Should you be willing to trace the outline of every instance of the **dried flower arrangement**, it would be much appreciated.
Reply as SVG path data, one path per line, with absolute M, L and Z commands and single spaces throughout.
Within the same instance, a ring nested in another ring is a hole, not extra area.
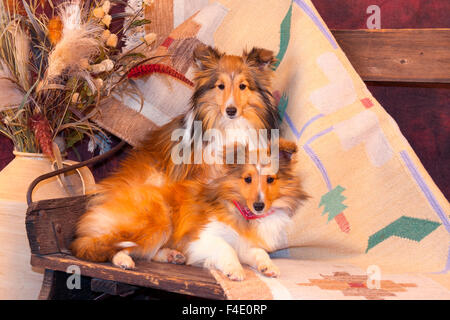
M 43 1 L 34 0 L 0 1 L 0 132 L 12 140 L 17 151 L 28 152 L 42 152 L 53 158 L 56 146 L 60 149 L 70 148 L 86 135 L 91 138 L 90 149 L 107 141 L 107 136 L 92 120 L 102 100 L 110 95 L 113 90 L 120 89 L 127 80 L 129 70 L 151 59 L 134 49 L 138 47 L 151 45 L 155 38 L 155 34 L 150 34 L 119 49 L 117 44 L 122 40 L 127 44 L 127 36 L 133 28 L 140 28 L 151 21 L 140 19 L 145 1 L 135 13 L 127 7 L 124 13 L 110 14 L 111 7 L 118 4 L 126 5 L 125 1 L 117 0 L 82 1 L 78 0 L 67 0 L 55 8 L 50 0 L 48 3 L 56 13 L 50 18 L 39 9 Z M 120 30 L 114 32 L 109 28 L 118 18 L 125 21 Z

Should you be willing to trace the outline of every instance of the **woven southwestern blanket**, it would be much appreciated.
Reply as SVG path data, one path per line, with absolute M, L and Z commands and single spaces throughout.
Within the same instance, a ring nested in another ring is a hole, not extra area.
M 269 279 L 250 269 L 244 282 L 232 282 L 213 271 L 230 299 L 450 299 L 450 205 L 431 179 L 395 122 L 369 92 L 312 4 L 310 0 L 233 0 L 205 1 L 160 0 L 145 8 L 144 15 L 153 21 L 140 32 L 157 32 L 159 46 L 152 54 L 169 55 L 158 62 L 171 66 L 188 79 L 192 79 L 191 54 L 199 42 L 215 46 L 228 53 L 241 55 L 243 48 L 264 47 L 276 52 L 278 61 L 274 83 L 274 95 L 279 101 L 279 112 L 283 120 L 282 135 L 297 142 L 299 147 L 298 171 L 311 198 L 296 213 L 293 224 L 284 235 L 285 243 L 272 254 L 281 270 L 281 278 Z M 106 128 L 133 144 L 137 144 L 145 131 L 169 121 L 175 116 L 186 111 L 192 90 L 189 81 L 182 81 L 158 75 L 137 79 L 136 84 L 144 93 L 145 103 L 126 97 L 115 97 L 115 102 L 105 107 L 100 120 Z

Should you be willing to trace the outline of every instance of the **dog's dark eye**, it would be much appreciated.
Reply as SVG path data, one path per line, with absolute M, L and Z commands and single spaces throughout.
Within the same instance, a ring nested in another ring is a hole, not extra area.
M 220 84 L 217 86 L 220 90 L 224 90 L 225 86 L 224 84 Z
M 239 86 L 240 90 L 244 90 L 248 87 L 244 84 L 240 84 Z
M 269 183 L 269 184 L 274 182 L 274 178 L 272 177 L 267 177 L 267 183 Z
M 250 177 L 247 177 L 243 180 L 247 183 L 250 184 L 252 182 L 252 178 L 249 176 Z

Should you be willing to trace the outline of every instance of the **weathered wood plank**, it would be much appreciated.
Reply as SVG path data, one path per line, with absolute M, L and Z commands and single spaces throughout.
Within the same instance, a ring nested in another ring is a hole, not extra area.
M 29 207 L 27 211 L 26 221 L 25 221 L 31 252 L 35 254 L 48 254 L 62 252 L 67 252 L 74 235 L 75 226 L 79 218 L 86 210 L 87 201 L 93 196 L 79 196 L 59 199 L 45 200 L 33 203 Z
M 77 206 L 81 203 L 85 202 L 89 198 L 94 195 L 81 195 L 83 196 L 68 197 L 64 198 L 50 199 L 42 200 L 31 203 L 28 208 L 28 212 L 37 211 L 41 209 L 53 209 Z
M 331 30 L 334 36 L 341 47 L 360 76 L 366 81 L 409 82 L 425 82 L 450 83 L 450 29 L 383 29 L 379 30 Z
M 32 255 L 31 260 L 32 265 L 65 272 L 69 266 L 74 265 L 79 267 L 82 275 L 90 277 L 120 282 L 132 285 L 153 288 L 210 299 L 225 299 L 226 297 L 222 288 L 211 274 L 209 270 L 202 268 L 144 261 L 140 260 L 136 260 L 136 269 L 132 270 L 123 270 L 108 263 L 95 263 L 81 260 L 69 255 L 60 254 L 42 255 Z

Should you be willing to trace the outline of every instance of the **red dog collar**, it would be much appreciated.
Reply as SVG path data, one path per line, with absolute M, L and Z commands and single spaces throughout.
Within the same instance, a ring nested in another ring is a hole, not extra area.
M 258 215 L 254 214 L 251 210 L 246 207 L 241 206 L 237 201 L 233 200 L 233 203 L 241 214 L 246 220 L 249 220 L 261 218 L 265 217 L 275 212 L 274 211 L 273 209 L 271 209 L 264 214 L 262 215 Z

